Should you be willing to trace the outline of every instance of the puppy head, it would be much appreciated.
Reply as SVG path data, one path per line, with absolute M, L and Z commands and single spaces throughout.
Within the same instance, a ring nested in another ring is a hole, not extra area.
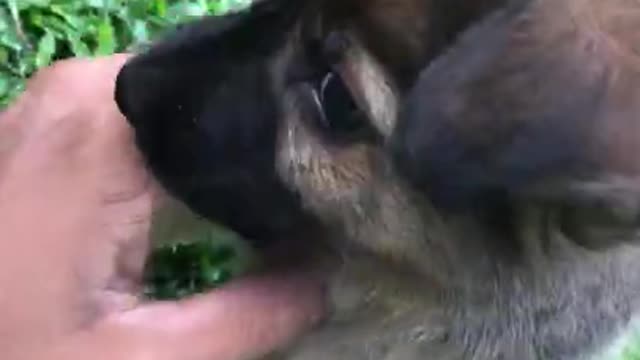
M 297 1 L 260 2 L 249 12 L 218 18 L 210 18 L 185 26 L 168 39 L 133 58 L 122 68 L 116 83 L 116 102 L 135 130 L 138 145 L 152 171 L 167 190 L 182 200 L 200 215 L 218 220 L 246 236 L 260 241 L 283 231 L 299 214 L 295 197 L 276 178 L 274 166 L 277 125 L 280 113 L 277 96 L 273 91 L 270 69 L 272 61 L 281 49 L 302 10 Z
M 117 76 L 116 102 L 135 130 L 138 145 L 153 173 L 168 190 L 202 216 L 218 221 L 260 245 L 294 232 L 311 223 L 331 224 L 332 228 L 349 229 L 351 236 L 371 245 L 390 232 L 404 233 L 401 222 L 417 221 L 415 211 L 401 185 L 391 177 L 383 145 L 393 126 L 401 84 L 393 71 L 410 68 L 399 61 L 392 65 L 381 60 L 386 58 L 369 47 L 364 26 L 367 15 L 359 9 L 365 2 L 348 1 L 341 6 L 332 1 L 271 0 L 259 2 L 246 11 L 217 18 L 209 18 L 186 26 L 167 39 L 129 61 Z M 406 45 L 403 34 L 388 46 L 405 53 L 422 53 Z M 428 0 L 413 0 L 407 10 L 426 11 Z M 402 16 L 403 20 L 424 21 L 424 13 Z M 394 31 L 381 29 L 389 38 Z M 375 231 L 381 224 L 386 231 Z

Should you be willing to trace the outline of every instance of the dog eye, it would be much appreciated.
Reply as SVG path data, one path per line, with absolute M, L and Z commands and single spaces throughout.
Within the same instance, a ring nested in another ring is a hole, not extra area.
M 322 121 L 324 122 L 323 126 L 330 130 L 331 132 L 339 134 L 354 134 L 364 129 L 367 125 L 362 113 L 341 77 L 335 73 L 330 72 L 325 75 L 320 84 L 319 89 L 319 99 L 324 115 Z

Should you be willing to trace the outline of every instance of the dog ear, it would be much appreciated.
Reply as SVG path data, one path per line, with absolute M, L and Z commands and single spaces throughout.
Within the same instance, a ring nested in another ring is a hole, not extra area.
M 635 70 L 623 57 L 615 56 L 608 40 L 609 34 L 601 34 L 604 40 L 596 43 L 592 35 L 561 16 L 565 10 L 554 10 L 543 7 L 516 5 L 499 10 L 465 32 L 450 49 L 424 70 L 403 106 L 391 143 L 398 170 L 429 196 L 436 206 L 452 211 L 490 206 L 492 202 L 525 198 L 532 201 L 549 201 L 561 208 L 563 229 L 577 241 L 600 247 L 605 244 L 615 244 L 621 239 L 634 240 L 637 236 L 640 193 L 633 183 L 640 171 L 640 162 L 630 155 L 640 149 L 639 123 L 636 116 L 640 108 Z M 629 45 L 621 35 L 617 40 L 619 44 Z M 610 178 L 624 178 L 625 186 Z

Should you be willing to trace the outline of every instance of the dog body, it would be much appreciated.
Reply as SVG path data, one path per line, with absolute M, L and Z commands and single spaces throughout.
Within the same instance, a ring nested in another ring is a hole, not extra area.
M 279 248 L 276 262 L 295 262 L 321 272 L 328 280 L 328 301 L 333 313 L 321 327 L 273 358 L 294 360 L 359 359 L 411 360 L 424 359 L 580 359 L 598 354 L 629 328 L 640 298 L 640 250 L 636 242 L 638 226 L 638 183 L 640 132 L 636 38 L 640 27 L 640 4 L 627 0 L 534 0 L 451 2 L 434 0 L 314 1 L 271 0 L 256 4 L 249 12 L 198 22 L 131 61 L 119 75 L 116 100 L 136 130 L 138 144 L 152 171 L 169 191 L 201 215 L 224 223 L 266 251 Z

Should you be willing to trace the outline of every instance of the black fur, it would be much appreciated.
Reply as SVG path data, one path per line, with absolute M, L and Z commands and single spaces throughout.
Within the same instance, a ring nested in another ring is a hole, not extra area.
M 268 66 L 288 35 L 303 6 L 296 0 L 261 1 L 249 11 L 223 17 L 209 18 L 183 27 L 174 35 L 134 58 L 125 65 L 117 78 L 116 101 L 135 129 L 139 146 L 154 174 L 170 192 L 185 202 L 200 215 L 223 223 L 260 246 L 289 231 L 293 223 L 299 222 L 302 214 L 295 195 L 284 188 L 275 176 L 274 161 L 276 134 L 280 112 L 272 90 Z

